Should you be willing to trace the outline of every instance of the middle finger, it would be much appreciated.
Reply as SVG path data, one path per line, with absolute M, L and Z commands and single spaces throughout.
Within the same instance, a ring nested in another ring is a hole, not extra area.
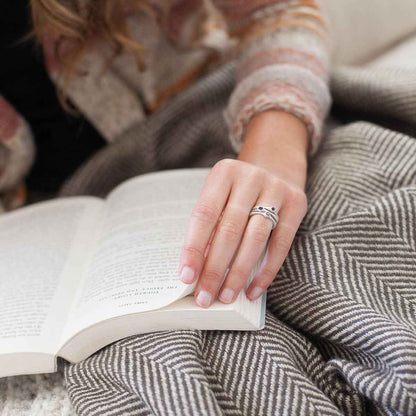
M 271 220 L 260 215 L 254 215 L 248 222 L 239 250 L 223 285 L 218 299 L 224 303 L 230 303 L 234 301 L 242 289 L 246 284 L 267 243 L 269 237 L 272 230 L 273 224 Z M 274 194 L 268 197 L 262 197 L 256 203 L 257 206 L 280 206 L 280 198 Z

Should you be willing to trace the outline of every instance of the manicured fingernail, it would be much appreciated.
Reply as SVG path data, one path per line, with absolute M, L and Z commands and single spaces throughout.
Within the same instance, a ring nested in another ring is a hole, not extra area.
M 258 298 L 263 292 L 263 289 L 260 287 L 253 287 L 255 288 L 251 290 L 249 294 L 249 298 L 252 300 L 254 300 Z
M 203 290 L 201 291 L 200 291 L 196 299 L 197 304 L 202 307 L 209 307 L 211 302 L 212 296 L 208 291 Z
M 233 299 L 234 295 L 234 291 L 232 289 L 226 288 L 220 293 L 219 300 L 225 303 L 230 303 Z
M 195 273 L 190 267 L 186 266 L 184 266 L 182 270 L 180 275 L 180 279 L 183 283 L 188 284 L 192 283 L 194 279 L 195 275 Z

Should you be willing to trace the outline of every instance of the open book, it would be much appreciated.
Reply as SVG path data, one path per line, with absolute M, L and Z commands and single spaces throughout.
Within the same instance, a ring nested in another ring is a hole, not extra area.
M 243 290 L 234 303 L 226 305 L 216 301 L 210 308 L 204 309 L 197 306 L 192 295 L 195 285 L 185 285 L 178 278 L 179 259 L 188 221 L 209 169 L 184 169 L 147 174 L 126 181 L 113 190 L 105 200 L 92 197 L 64 198 L 38 204 L 0 216 L 0 377 L 11 375 L 56 372 L 56 357 L 60 356 L 71 362 L 78 362 L 106 345 L 124 337 L 154 331 L 186 329 L 256 330 L 264 327 L 266 294 L 254 301 L 248 300 Z M 261 257 L 251 277 L 260 265 Z

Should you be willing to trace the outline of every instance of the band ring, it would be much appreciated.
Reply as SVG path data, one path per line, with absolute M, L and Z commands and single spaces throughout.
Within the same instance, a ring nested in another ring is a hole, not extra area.
M 272 230 L 276 227 L 279 220 L 278 211 L 274 206 L 270 206 L 258 205 L 259 206 L 254 206 L 250 212 L 249 217 L 253 216 L 254 215 L 261 215 L 266 218 L 272 221 Z

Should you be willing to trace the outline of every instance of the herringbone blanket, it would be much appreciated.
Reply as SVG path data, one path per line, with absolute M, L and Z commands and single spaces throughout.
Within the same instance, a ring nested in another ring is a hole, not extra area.
M 416 71 L 339 68 L 334 72 L 332 90 L 337 114 L 342 115 L 344 125 L 347 118 L 367 120 L 329 129 L 318 152 L 311 162 L 307 188 L 309 210 L 286 261 L 268 292 L 268 309 L 265 329 L 257 332 L 186 331 L 168 331 L 128 338 L 105 348 L 80 364 L 63 366 L 66 384 L 71 401 L 78 414 L 87 416 L 100 415 L 259 415 L 416 415 L 416 139 L 403 133 L 414 134 L 416 130 Z M 232 87 L 232 67 L 225 67 L 199 82 L 150 119 L 126 132 L 122 138 L 89 161 L 65 186 L 62 195 L 87 194 L 104 195 L 124 179 L 149 171 L 171 168 L 212 165 L 218 159 L 232 155 L 221 113 Z
M 257 332 L 175 331 L 136 336 L 111 345 L 80 364 L 65 367 L 65 377 L 71 400 L 80 415 L 291 415 L 416 415 L 416 139 L 368 122 L 357 122 L 329 131 L 311 165 L 307 188 L 309 210 L 286 261 L 268 292 L 267 324 L 264 330 Z M 105 149 L 77 173 L 64 189 L 63 194 L 90 194 L 103 195 L 124 179 L 147 171 L 179 167 L 208 165 L 231 154 L 221 113 L 232 86 L 232 68 L 227 67 L 206 78 L 148 121 L 131 129 L 114 145 Z M 361 119 L 378 118 L 399 129 L 416 127 L 416 76 L 414 71 L 401 71 L 340 68 L 334 72 L 333 93 L 337 105 L 360 114 Z

